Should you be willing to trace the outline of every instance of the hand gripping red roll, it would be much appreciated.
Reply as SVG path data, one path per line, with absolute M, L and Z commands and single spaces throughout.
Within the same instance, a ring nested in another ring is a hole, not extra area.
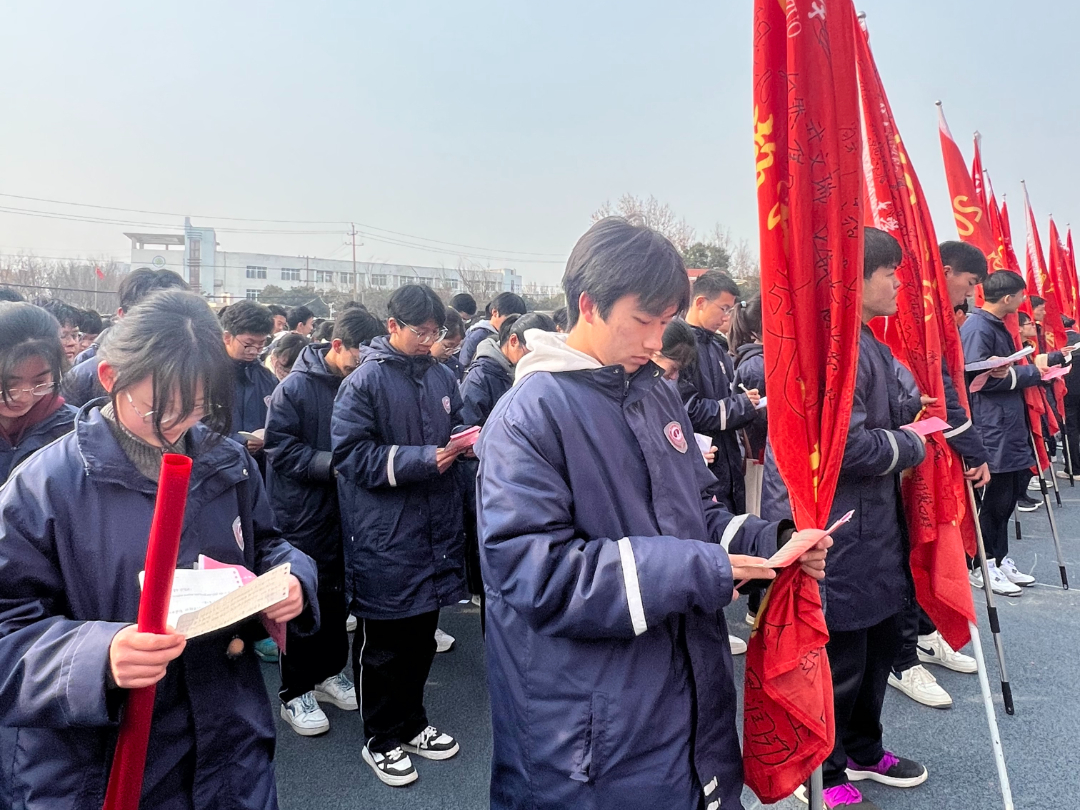
M 164 454 L 162 460 L 155 509 L 150 531 L 146 557 L 144 581 L 138 616 L 138 628 L 140 632 L 164 634 L 179 548 L 192 465 L 191 458 L 176 454 Z M 156 686 L 130 690 L 122 719 L 103 810 L 137 810 L 140 799 L 155 698 Z

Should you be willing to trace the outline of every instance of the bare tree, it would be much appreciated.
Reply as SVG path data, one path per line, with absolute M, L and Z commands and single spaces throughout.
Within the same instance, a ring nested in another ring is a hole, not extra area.
M 592 222 L 610 216 L 622 216 L 634 224 L 647 226 L 667 237 L 682 254 L 695 240 L 695 229 L 686 222 L 685 218 L 678 217 L 667 203 L 661 203 L 651 194 L 646 200 L 627 193 L 622 195 L 613 207 L 609 200 L 592 213 Z
M 727 270 L 734 278 L 743 279 L 757 278 L 760 274 L 760 270 L 754 249 L 746 238 L 735 238 L 729 229 L 723 227 L 720 223 L 716 223 L 705 239 L 706 244 L 721 248 L 728 255 L 730 262 Z
M 129 270 L 128 266 L 110 259 L 98 261 L 91 259 L 46 260 L 29 255 L 0 258 L 0 285 L 10 286 L 28 300 L 43 298 L 58 298 L 78 308 L 95 309 L 104 313 L 114 312 L 118 305 L 117 290 L 120 282 Z

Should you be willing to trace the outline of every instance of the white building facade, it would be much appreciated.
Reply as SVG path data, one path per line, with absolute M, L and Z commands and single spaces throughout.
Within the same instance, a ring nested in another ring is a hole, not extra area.
M 180 234 L 124 233 L 131 241 L 131 268 L 171 269 L 216 304 L 226 305 L 240 299 L 258 300 L 267 285 L 285 289 L 310 286 L 320 293 L 353 293 L 359 300 L 365 290 L 390 290 L 412 282 L 426 284 L 434 289 L 472 293 L 483 306 L 485 296 L 492 297 L 502 291 L 521 293 L 525 287 L 522 276 L 511 269 L 461 271 L 457 269 L 366 262 L 269 254 L 231 252 L 220 249 L 214 229 L 195 227 L 185 218 L 184 232 Z

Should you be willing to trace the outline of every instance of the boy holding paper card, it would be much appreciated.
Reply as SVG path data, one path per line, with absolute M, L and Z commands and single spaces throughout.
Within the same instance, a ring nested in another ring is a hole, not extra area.
M 876 339 L 868 324 L 873 318 L 896 314 L 899 283 L 895 272 L 903 257 L 899 243 L 884 231 L 865 227 L 863 317 L 855 390 L 844 455 L 830 517 L 833 521 L 852 509 L 855 517 L 836 532 L 822 593 L 830 640 L 827 647 L 833 678 L 835 730 L 835 748 L 823 767 L 825 807 L 858 803 L 860 794 L 849 782 L 868 779 L 898 787 L 912 787 L 925 781 L 928 772 L 921 764 L 895 755 L 883 747 L 881 713 L 889 674 L 901 642 L 900 620 L 911 593 L 905 518 L 901 512 L 900 472 L 924 461 L 926 440 L 904 427 L 920 404 L 901 385 L 897 362 L 888 347 Z M 769 449 L 763 491 L 762 517 L 780 518 L 791 514 L 787 496 Z
M 566 335 L 545 335 L 519 363 L 514 388 L 500 400 L 487 421 L 479 443 L 478 525 L 487 604 L 487 658 L 493 728 L 491 808 L 597 808 L 694 810 L 705 806 L 741 808 L 742 764 L 735 719 L 737 699 L 722 608 L 732 600 L 734 582 L 773 574 L 754 567 L 790 537 L 791 526 L 727 512 L 707 491 L 714 482 L 695 447 L 692 426 L 677 391 L 649 359 L 662 349 L 665 326 L 687 305 L 691 291 L 681 257 L 665 237 L 619 218 L 606 218 L 593 225 L 572 250 L 564 277 L 570 332 Z M 812 577 L 823 575 L 826 538 L 799 560 Z
M 288 597 L 263 614 L 307 632 L 317 627 L 316 574 L 312 561 L 281 538 L 251 455 L 228 438 L 233 373 L 216 318 L 200 295 L 169 290 L 151 295 L 117 322 L 100 352 L 99 378 L 110 399 L 103 407 L 83 407 L 72 433 L 46 447 L 17 470 L 0 493 L 0 753 L 0 793 L 8 807 L 100 808 L 127 690 L 156 685 L 151 738 L 142 787 L 141 807 L 187 810 L 227 806 L 255 810 L 277 808 L 273 761 L 275 736 L 273 716 L 251 640 L 263 632 L 257 621 L 189 640 L 174 632 L 158 635 L 138 632 L 139 574 L 144 566 L 163 453 L 182 453 L 192 458 L 191 479 L 177 566 L 191 568 L 202 554 L 261 574 L 289 562 Z

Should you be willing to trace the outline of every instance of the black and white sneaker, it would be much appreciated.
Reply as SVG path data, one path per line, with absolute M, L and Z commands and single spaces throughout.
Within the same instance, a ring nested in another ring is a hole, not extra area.
M 413 766 L 409 757 L 399 746 L 386 753 L 379 753 L 373 752 L 365 745 L 362 750 L 362 758 L 368 764 L 383 783 L 392 786 L 405 786 L 417 780 L 418 774 Z
M 419 735 L 400 747 L 405 751 L 430 760 L 443 760 L 451 758 L 459 752 L 459 746 L 455 739 L 448 734 L 441 732 L 433 726 L 428 725 Z
M 1034 512 L 1042 506 L 1042 502 L 1038 501 L 1026 496 L 1022 496 L 1018 501 L 1016 509 L 1022 512 Z
M 926 768 L 917 762 L 897 756 L 888 750 L 877 764 L 866 766 L 857 764 L 850 757 L 847 762 L 846 773 L 850 781 L 870 780 L 894 787 L 903 788 L 915 787 L 925 782 L 928 776 Z

